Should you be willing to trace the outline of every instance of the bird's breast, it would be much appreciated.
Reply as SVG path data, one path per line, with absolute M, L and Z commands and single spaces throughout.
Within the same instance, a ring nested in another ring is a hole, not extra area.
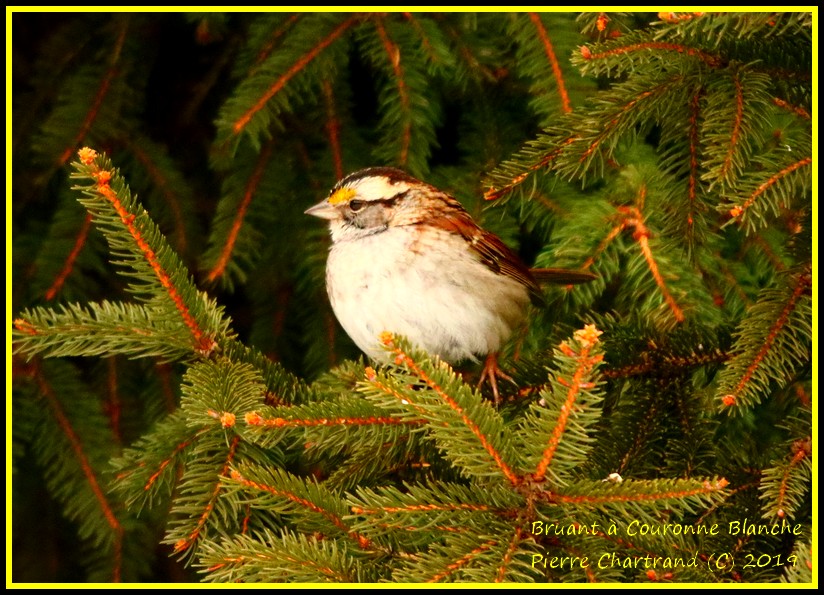
M 424 234 L 419 227 L 391 227 L 380 233 L 350 241 L 333 243 L 327 265 L 327 287 L 332 307 L 344 330 L 362 350 L 372 357 L 383 360 L 385 353 L 376 339 L 381 332 L 388 331 L 405 336 L 413 343 L 430 353 L 453 363 L 496 351 L 521 321 L 529 298 L 525 287 L 511 278 L 491 271 L 472 254 L 461 238 L 440 230 L 430 229 Z

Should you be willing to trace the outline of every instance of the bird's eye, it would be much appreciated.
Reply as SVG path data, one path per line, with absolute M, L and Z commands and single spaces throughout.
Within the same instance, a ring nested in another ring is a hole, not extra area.
M 354 212 L 360 211 L 366 205 L 366 201 L 354 199 L 350 201 L 348 206 L 351 211 Z

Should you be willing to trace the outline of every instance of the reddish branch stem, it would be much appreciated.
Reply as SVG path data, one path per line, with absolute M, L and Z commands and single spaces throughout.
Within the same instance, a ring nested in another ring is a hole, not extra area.
M 748 366 L 737 385 L 730 394 L 725 395 L 722 399 L 723 405 L 732 406 L 737 402 L 737 398 L 750 381 L 772 347 L 779 334 L 786 324 L 800 299 L 807 291 L 810 283 L 810 278 L 806 275 L 802 275 L 793 291 L 792 295 L 774 324 L 770 329 L 761 348 L 753 359 L 752 363 Z
M 562 70 L 555 54 L 553 47 L 546 29 L 540 17 L 537 13 L 531 12 L 529 16 L 537 31 L 545 52 L 550 63 L 556 82 L 562 105 L 562 109 L 564 113 L 570 113 L 572 109 L 569 97 L 564 82 Z
M 46 399 L 58 425 L 66 437 L 77 461 L 94 497 L 98 504 L 108 525 L 114 533 L 114 557 L 113 582 L 119 582 L 121 573 L 123 540 L 124 530 L 116 516 L 98 480 L 95 472 L 85 452 L 80 438 L 66 414 L 58 398 L 39 370 L 36 374 L 36 379 L 41 393 Z
M 246 214 L 264 173 L 273 149 L 273 143 L 271 142 L 264 147 L 259 156 L 254 170 L 244 190 L 244 194 L 227 237 L 217 261 L 207 276 L 208 282 L 213 282 L 222 276 L 231 257 L 239 234 L 244 222 Z
M 407 354 L 397 347 L 393 347 L 392 352 L 396 354 L 399 361 L 403 363 L 417 376 L 422 380 L 454 411 L 458 414 L 462 421 L 478 439 L 484 449 L 488 452 L 504 475 L 513 485 L 517 485 L 522 481 L 503 459 L 502 455 L 497 451 L 474 421 L 464 412 L 463 408 L 421 369 Z M 380 338 L 386 346 L 394 346 L 394 340 L 390 333 L 384 333 Z
M 252 107 L 247 110 L 233 125 L 233 130 L 236 135 L 241 133 L 249 123 L 255 114 L 261 110 L 272 97 L 282 90 L 288 81 L 302 70 L 339 37 L 355 22 L 356 18 L 352 17 L 340 24 L 324 39 L 299 59 L 282 75 L 274 82 Z
M 199 537 L 202 530 L 211 515 L 222 488 L 219 478 L 225 477 L 235 456 L 237 448 L 240 442 L 240 436 L 234 436 L 231 443 L 223 466 L 216 481 L 210 498 L 195 527 L 188 537 L 177 541 L 174 547 L 175 552 L 181 552 L 190 548 Z
M 244 478 L 239 472 L 233 470 L 232 478 L 247 487 L 266 492 L 278 497 L 287 499 L 326 518 L 342 531 L 355 540 L 362 549 L 367 549 L 372 545 L 369 539 L 355 531 L 351 530 L 337 514 L 323 508 L 308 500 L 288 491 L 272 486 Z
M 402 111 L 409 115 L 410 109 L 409 93 L 406 85 L 404 72 L 400 62 L 400 48 L 392 42 L 387 33 L 381 19 L 377 18 L 375 22 L 377 30 L 392 67 L 398 88 L 398 93 L 401 104 Z M 407 165 L 409 150 L 411 142 L 411 117 L 407 117 L 405 120 L 401 137 L 401 150 L 399 161 L 401 165 Z
M 114 190 L 109 185 L 112 175 L 111 171 L 95 168 L 91 175 L 97 181 L 96 190 L 103 198 L 110 202 L 156 275 L 162 287 L 166 290 L 193 336 L 198 351 L 202 353 L 210 353 L 216 345 L 215 341 L 203 332 L 187 306 L 170 276 L 161 265 L 156 254 L 145 239 L 142 233 L 134 223 L 136 216 L 132 214 L 123 206 Z M 86 155 L 81 155 L 81 161 L 92 163 L 93 157 L 87 157 Z M 88 149 L 81 149 L 81 154 Z
M 60 156 L 58 160 L 58 166 L 62 167 L 70 158 L 74 152 L 75 148 L 87 135 L 99 112 L 105 98 L 117 73 L 117 66 L 119 59 L 125 40 L 128 27 L 122 26 L 111 55 L 110 66 L 103 78 L 91 106 L 84 119 L 77 134 L 71 143 Z
M 64 265 L 52 284 L 46 292 L 44 297 L 48 300 L 52 300 L 62 288 L 67 278 L 73 270 L 75 262 L 87 239 L 91 226 L 92 219 L 91 214 L 87 214 L 73 247 L 66 259 Z

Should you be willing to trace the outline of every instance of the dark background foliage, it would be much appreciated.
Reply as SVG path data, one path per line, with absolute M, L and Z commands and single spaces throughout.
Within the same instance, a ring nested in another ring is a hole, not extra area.
M 591 457 L 573 471 L 585 501 L 611 472 L 643 482 L 632 498 L 669 490 L 672 482 L 724 476 L 731 484 L 722 501 L 678 518 L 706 522 L 787 515 L 805 527 L 803 537 L 700 544 L 700 552 L 716 547 L 783 556 L 781 564 L 749 572 L 711 572 L 716 581 L 809 581 L 809 567 L 787 565 L 785 556 L 808 554 L 814 502 L 811 489 L 812 271 L 812 33 L 818 13 L 193 13 L 14 13 L 12 19 L 11 305 L 16 327 L 11 411 L 13 459 L 12 575 L 15 582 L 242 580 L 279 579 L 212 569 L 207 561 L 256 548 L 236 526 L 240 509 L 257 537 L 287 527 L 303 538 L 345 546 L 290 518 L 290 510 L 251 513 L 242 490 L 226 491 L 206 532 L 182 552 L 179 539 L 207 515 L 196 499 L 223 492 L 230 473 L 209 458 L 221 444 L 241 444 L 241 462 L 315 478 L 332 492 L 354 498 L 340 468 L 370 487 L 420 481 L 415 450 L 388 454 L 383 469 L 356 435 L 287 434 L 319 451 L 274 446 L 245 426 L 235 435 L 203 412 L 213 387 L 194 374 L 215 362 L 188 348 L 185 329 L 155 353 L 138 340 L 110 353 L 91 352 L 100 334 L 72 335 L 81 325 L 55 322 L 70 304 L 133 303 L 149 308 L 166 296 L 134 288 L 140 281 L 106 243 L 104 216 L 88 217 L 73 175 L 77 148 L 87 145 L 107 154 L 200 288 L 224 308 L 238 341 L 218 323 L 221 354 L 258 370 L 268 391 L 255 405 L 281 416 L 288 406 L 361 407 L 351 394 L 376 399 L 363 384 L 366 363 L 332 316 L 322 283 L 328 237 L 321 223 L 303 215 L 343 175 L 364 166 L 396 165 L 454 194 L 479 221 L 537 266 L 590 267 L 600 279 L 577 289 L 547 289 L 548 303 L 505 353 L 518 385 L 501 414 L 510 432 L 539 401 L 552 400 L 547 380 L 568 372 L 552 349 L 588 322 L 604 330 L 603 407 L 583 406 L 589 438 L 573 444 Z M 421 568 L 370 562 L 359 568 L 356 556 L 345 560 L 370 580 L 426 580 Z M 460 477 L 447 453 L 468 448 L 459 442 L 432 454 L 433 476 L 486 493 L 487 485 Z M 174 472 L 144 495 L 129 474 L 158 462 Z M 525 540 L 520 556 L 536 547 L 601 550 L 602 544 Z M 659 581 L 664 576 L 627 572 L 602 575 L 598 580 Z M 181 436 L 194 427 L 208 439 L 184 452 Z M 450 567 L 449 547 L 437 548 L 434 568 Z M 458 580 L 487 580 L 482 567 L 460 576 Z M 547 572 L 543 580 L 591 580 Z

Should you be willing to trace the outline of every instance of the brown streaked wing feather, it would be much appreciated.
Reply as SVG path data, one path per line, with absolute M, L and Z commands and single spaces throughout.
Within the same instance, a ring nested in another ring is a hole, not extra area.
M 523 284 L 529 290 L 531 300 L 537 304 L 543 302 L 543 295 L 540 288 L 527 267 L 514 252 L 495 235 L 477 226 L 469 214 L 455 202 L 451 199 L 448 204 L 458 207 L 428 219 L 425 223 L 434 227 L 458 234 L 466 240 L 471 250 L 478 255 L 481 262 L 494 272 L 508 276 Z

